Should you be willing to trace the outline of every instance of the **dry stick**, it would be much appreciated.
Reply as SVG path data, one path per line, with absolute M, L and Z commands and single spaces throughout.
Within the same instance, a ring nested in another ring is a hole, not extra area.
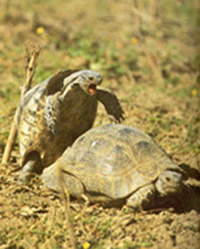
M 73 248 L 73 249 L 77 249 L 77 241 L 74 230 L 73 222 L 71 217 L 70 206 L 70 200 L 69 193 L 64 183 L 62 176 L 62 170 L 59 164 L 59 160 L 58 158 L 57 167 L 57 175 L 59 183 L 60 184 L 62 197 L 64 202 L 65 214 L 68 226 L 69 232 L 70 241 Z
M 32 52 L 32 56 L 30 57 L 28 57 L 28 63 L 26 71 L 26 80 L 24 85 L 21 91 L 21 95 L 20 99 L 22 99 L 27 91 L 31 88 L 32 79 L 33 77 L 36 66 L 36 61 L 39 55 L 41 48 L 37 48 L 36 50 Z M 7 164 L 9 161 L 12 150 L 13 145 L 15 141 L 17 133 L 17 127 L 16 122 L 19 110 L 19 107 L 18 107 L 15 113 L 14 119 L 12 124 L 7 142 L 3 155 L 2 160 L 2 164 Z
M 32 54 L 31 58 L 28 58 L 28 63 L 26 64 L 28 64 L 26 72 L 27 72 L 26 77 L 26 81 L 24 86 L 22 90 L 22 98 L 26 92 L 31 88 L 32 79 L 35 71 L 36 66 L 36 62 L 41 50 L 41 47 L 37 47 L 39 48 L 36 48 L 36 50 L 32 52 Z

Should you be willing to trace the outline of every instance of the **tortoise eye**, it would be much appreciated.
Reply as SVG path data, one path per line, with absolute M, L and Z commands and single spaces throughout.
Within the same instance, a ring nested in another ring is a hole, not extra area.
M 93 76 L 89 76 L 89 80 L 93 80 L 95 78 Z

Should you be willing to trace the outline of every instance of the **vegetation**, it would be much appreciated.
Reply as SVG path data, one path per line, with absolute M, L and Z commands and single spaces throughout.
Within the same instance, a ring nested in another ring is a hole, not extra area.
M 37 84 L 59 70 L 67 68 L 77 69 L 89 68 L 99 72 L 103 75 L 104 80 L 102 84 L 117 93 L 120 99 L 126 115 L 125 124 L 138 127 L 154 137 L 156 141 L 160 143 L 178 164 L 184 163 L 195 169 L 200 171 L 200 63 L 199 42 L 200 32 L 199 5 L 197 0 L 181 0 L 177 1 L 167 0 L 135 1 L 77 0 L 34 0 L 5 0 L 0 2 L 0 107 L 0 158 L 2 156 L 15 110 L 19 100 L 21 87 L 25 79 L 25 48 L 36 45 L 43 46 L 34 77 L 33 82 Z M 196 223 L 199 214 L 193 211 L 185 214 L 168 213 L 152 214 L 134 214 L 115 209 L 104 209 L 98 206 L 85 207 L 84 203 L 75 202 L 72 209 L 74 224 L 80 248 L 160 248 L 171 248 L 174 242 L 177 248 L 199 248 L 196 239 L 199 233 Z M 0 220 L 0 248 L 70 248 L 69 239 L 61 202 L 57 195 L 45 189 L 39 180 L 26 186 L 17 186 L 17 178 L 20 160 L 17 141 L 12 154 L 11 162 L 8 166 L 0 165 Z M 95 122 L 95 126 L 109 122 L 100 107 L 100 113 Z M 164 237 L 158 234 L 158 225 Z M 184 226 L 180 225 L 179 220 L 185 221 Z M 177 239 L 175 243 L 173 235 Z

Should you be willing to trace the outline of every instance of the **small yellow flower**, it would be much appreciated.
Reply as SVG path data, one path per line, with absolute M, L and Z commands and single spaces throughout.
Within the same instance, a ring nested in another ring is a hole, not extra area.
M 197 90 L 195 89 L 193 89 L 191 93 L 192 93 L 193 96 L 196 96 L 197 94 Z
M 138 43 L 138 39 L 136 37 L 132 37 L 131 41 L 133 44 L 137 44 Z
M 91 245 L 90 244 L 89 242 L 86 242 L 83 244 L 83 248 L 85 249 L 89 249 Z
M 36 30 L 37 35 L 38 34 L 40 34 L 44 33 L 44 28 L 42 27 L 38 27 Z

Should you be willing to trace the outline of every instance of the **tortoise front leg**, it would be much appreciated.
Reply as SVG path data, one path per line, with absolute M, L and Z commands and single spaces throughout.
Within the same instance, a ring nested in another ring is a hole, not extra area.
M 128 199 L 126 205 L 127 203 L 127 206 L 132 208 L 137 211 L 143 209 L 150 207 L 154 203 L 155 199 L 155 188 L 153 184 L 149 184 L 149 185 L 143 187 L 132 194 Z
M 22 162 L 23 167 L 19 176 L 19 182 L 28 182 L 33 175 L 34 174 L 41 174 L 41 173 L 43 169 L 41 159 L 39 153 L 37 151 L 33 151 L 29 153 L 25 156 L 23 163 Z
M 109 90 L 98 87 L 97 90 L 97 98 L 104 106 L 108 114 L 114 117 L 116 121 L 120 123 L 124 118 L 124 112 L 116 95 L 110 91 Z

